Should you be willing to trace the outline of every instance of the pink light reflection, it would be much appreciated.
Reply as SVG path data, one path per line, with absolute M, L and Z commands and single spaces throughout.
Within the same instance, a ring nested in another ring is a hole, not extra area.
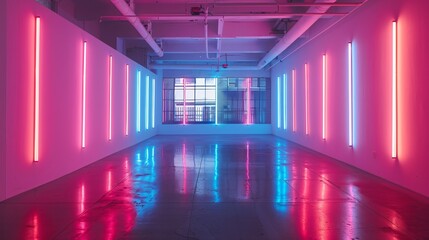
M 344 236 L 345 238 L 352 239 L 355 237 L 355 230 L 353 229 L 356 229 L 355 222 L 356 221 L 354 221 L 356 217 L 354 205 L 355 205 L 355 202 L 353 201 L 348 201 L 346 205 L 347 222 L 347 226 L 348 226 L 345 232 L 346 236 Z M 349 187 L 349 191 L 348 192 L 353 199 L 355 199 L 355 198 L 353 190 L 353 186 L 350 185 Z
M 251 80 L 250 78 L 247 78 L 247 120 L 247 124 L 251 124 L 251 111 L 250 104 L 251 106 L 250 101 L 251 101 L 250 96 Z
M 132 180 L 133 175 L 128 171 L 127 170 L 124 174 L 123 178 L 125 179 L 124 182 L 125 189 L 127 189 L 127 191 L 125 191 L 125 199 L 127 199 L 127 203 L 129 204 L 129 208 L 126 209 L 124 218 L 125 218 L 123 222 L 124 222 L 125 232 L 130 232 L 133 228 L 135 224 L 136 212 L 134 205 L 133 199 L 134 195 L 133 190 L 133 178 Z M 129 169 L 128 164 L 129 164 L 128 157 L 126 157 L 125 160 L 126 165 L 125 165 L 127 169 Z M 123 213 L 121 210 L 121 214 Z M 121 222 L 123 221 L 119 221 L 117 222 Z
M 33 238 L 34 240 L 38 240 L 40 239 L 39 228 L 39 217 L 36 213 L 33 217 Z
M 186 125 L 187 123 L 187 119 L 186 102 L 186 82 L 184 78 L 182 78 L 183 86 L 183 125 Z
M 106 222 L 107 220 L 106 227 L 106 240 L 111 240 L 115 239 L 115 213 L 114 211 L 109 209 L 107 215 Z
M 187 173 L 186 156 L 186 146 L 184 142 L 182 145 L 182 159 L 183 175 L 183 192 L 186 193 L 187 193 Z
M 328 229 L 327 223 L 329 222 L 328 215 L 329 217 L 328 211 L 328 207 L 326 199 L 327 192 L 326 185 L 328 185 L 324 182 L 319 182 L 323 185 L 319 188 L 320 192 L 320 200 L 318 204 L 320 208 L 318 212 L 319 214 L 318 220 L 319 218 L 319 224 L 318 229 L 324 230 L 320 232 L 320 239 L 325 240 L 326 240 L 330 239 L 328 235 L 328 231 L 326 231 L 327 228 Z M 326 179 L 325 175 L 323 173 L 321 176 L 322 179 Z
M 124 165 L 125 169 L 125 173 L 129 173 L 129 162 L 128 157 L 125 157 Z
M 246 199 L 249 199 L 250 197 L 250 157 L 249 148 L 249 144 L 250 143 L 246 142 L 246 183 L 245 185 Z
M 111 191 L 112 187 L 112 172 L 109 170 L 107 174 L 107 185 L 106 189 L 107 191 Z
M 308 203 L 307 205 L 306 203 L 301 205 L 301 237 L 304 238 L 309 237 L 307 236 L 309 231 L 307 227 L 309 223 L 308 214 Z M 308 180 L 308 168 L 305 168 L 304 171 L 304 176 L 303 197 L 304 199 L 308 199 L 309 195 L 308 194 L 309 187 Z
M 85 204 L 84 206 L 85 200 L 85 187 L 82 183 L 82 185 L 79 192 L 79 197 L 78 202 L 80 203 L 79 207 L 79 211 L 78 214 L 80 214 L 84 212 L 85 210 Z

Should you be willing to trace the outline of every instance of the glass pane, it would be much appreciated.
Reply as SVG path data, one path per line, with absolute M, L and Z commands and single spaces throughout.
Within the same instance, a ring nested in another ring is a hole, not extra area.
M 185 84 L 188 85 L 195 85 L 195 79 L 193 78 L 184 78 Z
M 176 88 L 174 92 L 174 97 L 175 101 L 183 101 L 183 89 L 178 89 Z
M 247 89 L 248 85 L 247 80 L 249 79 L 245 78 L 239 78 L 238 81 L 238 88 L 241 90 Z
M 209 100 L 215 100 L 216 94 L 214 89 L 212 90 L 207 90 L 206 95 L 206 99 Z
M 239 79 L 235 78 L 229 78 L 228 81 L 228 88 L 236 88 L 237 86 L 237 80 Z
M 252 78 L 251 85 L 252 88 L 257 88 L 259 86 L 258 82 L 258 78 Z
M 207 78 L 206 80 L 206 84 L 207 86 L 212 85 L 214 86 L 215 84 L 215 78 Z
M 175 85 L 182 85 L 183 83 L 183 78 L 176 78 L 175 81 Z
M 186 89 L 186 94 L 185 98 L 186 96 L 186 100 L 187 102 L 192 101 L 194 101 L 195 96 L 194 95 L 194 91 L 195 90 L 191 89 L 192 90 Z
M 205 78 L 196 78 L 196 85 L 204 86 L 205 84 Z
M 204 89 L 197 89 L 196 92 L 196 100 L 202 101 L 205 100 L 205 93 Z
M 174 79 L 164 79 L 164 89 L 173 89 L 174 87 Z

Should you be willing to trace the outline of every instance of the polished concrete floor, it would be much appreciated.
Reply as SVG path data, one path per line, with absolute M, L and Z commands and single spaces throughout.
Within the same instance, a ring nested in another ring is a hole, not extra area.
M 138 145 L 112 155 L 78 171 L 43 186 L 0 203 L 0 239 L 209 239 L 421 239 L 429 239 L 429 200 L 363 172 L 273 136 L 157 136 Z

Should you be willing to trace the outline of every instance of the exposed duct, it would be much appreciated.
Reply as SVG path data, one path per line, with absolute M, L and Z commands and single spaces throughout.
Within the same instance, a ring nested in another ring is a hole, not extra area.
M 204 14 L 205 12 L 204 24 L 205 38 L 205 42 L 206 58 L 209 59 L 217 59 L 215 58 L 210 58 L 209 55 L 208 38 L 208 19 L 207 21 L 208 13 L 208 7 L 206 7 Z
M 258 63 L 258 68 L 261 69 L 264 67 L 286 49 L 294 42 L 314 24 L 322 15 L 312 15 L 308 16 L 302 16 L 295 24 L 283 37 Z M 323 6 L 311 7 L 306 13 L 317 13 L 319 14 L 324 13 L 328 10 L 330 6 Z M 316 3 L 332 3 L 336 2 L 336 0 L 316 0 Z
M 253 14 L 229 15 L 207 16 L 206 19 L 209 20 L 217 20 L 222 19 L 225 21 L 229 21 L 254 20 L 264 20 L 275 19 L 290 18 L 300 16 L 343 16 L 348 14 L 348 12 L 334 13 L 316 13 L 307 12 L 305 13 L 289 13 L 267 14 Z M 204 21 L 205 16 L 172 15 L 159 16 L 155 15 L 146 14 L 142 15 L 133 15 L 141 20 L 150 21 Z M 99 21 L 121 21 L 128 20 L 126 16 L 101 16 Z
M 178 65 L 172 64 L 174 65 L 162 64 L 152 64 L 148 67 L 151 69 L 187 69 L 206 70 L 219 70 L 219 66 L 217 65 L 187 65 L 181 64 L 183 65 Z M 256 66 L 229 66 L 227 70 L 258 70 L 260 69 Z
M 147 31 L 135 13 L 127 3 L 123 0 L 111 0 L 111 1 L 114 5 L 126 18 L 134 27 L 142 37 L 151 47 L 154 51 L 160 58 L 164 54 L 162 50 Z

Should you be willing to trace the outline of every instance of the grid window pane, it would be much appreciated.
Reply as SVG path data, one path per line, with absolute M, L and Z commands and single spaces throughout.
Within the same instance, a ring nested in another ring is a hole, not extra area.
M 175 78 L 165 78 L 163 84 L 163 123 L 168 124 L 181 124 L 185 121 L 187 124 L 204 123 L 215 123 L 217 116 L 218 124 L 236 123 L 241 124 L 245 123 L 260 124 L 270 123 L 270 80 L 265 78 Z M 215 112 L 217 103 L 217 113 Z

